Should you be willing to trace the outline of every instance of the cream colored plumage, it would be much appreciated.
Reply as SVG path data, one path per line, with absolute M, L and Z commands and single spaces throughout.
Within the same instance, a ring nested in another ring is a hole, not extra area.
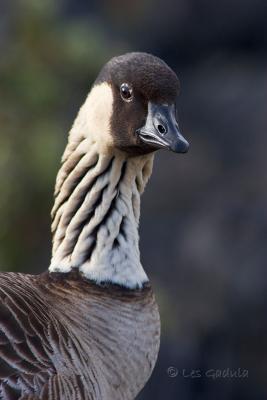
M 52 212 L 52 230 L 54 235 L 53 244 L 53 254 L 50 268 L 51 272 L 61 271 L 68 272 L 73 268 L 79 268 L 86 277 L 98 281 L 107 280 L 133 288 L 142 286 L 148 279 L 140 263 L 138 228 L 140 212 L 140 196 L 152 171 L 153 154 L 141 155 L 137 157 L 129 157 L 126 153 L 114 148 L 109 126 L 110 113 L 109 109 L 112 105 L 112 91 L 108 83 L 102 83 L 91 91 L 76 120 L 69 136 L 69 142 L 63 157 L 63 162 L 57 178 L 55 193 L 55 202 Z M 98 109 L 106 108 L 107 113 L 103 115 L 99 121 L 95 121 L 94 114 L 99 114 Z M 114 209 L 109 218 L 104 218 L 112 205 Z M 103 105 L 98 99 L 105 99 Z M 119 245 L 113 246 L 115 239 Z M 109 98 L 110 106 L 105 102 Z M 106 132 L 106 139 L 102 132 Z

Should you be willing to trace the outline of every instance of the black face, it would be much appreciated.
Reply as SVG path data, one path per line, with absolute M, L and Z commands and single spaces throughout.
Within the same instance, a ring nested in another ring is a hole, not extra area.
M 114 99 L 113 110 L 113 114 L 111 124 L 111 130 L 116 146 L 120 149 L 128 152 L 132 154 L 144 154 L 162 148 L 167 148 L 176 152 L 186 152 L 188 149 L 188 144 L 179 131 L 175 115 L 176 114 L 175 105 L 179 90 L 179 82 L 175 73 L 161 59 L 145 53 L 129 53 L 115 58 L 114 58 L 105 65 L 95 83 L 107 82 L 111 85 Z

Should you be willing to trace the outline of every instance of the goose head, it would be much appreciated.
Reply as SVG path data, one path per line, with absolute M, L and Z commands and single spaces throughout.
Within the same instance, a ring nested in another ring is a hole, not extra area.
M 94 84 L 88 99 L 91 105 L 87 107 L 93 127 L 94 135 L 97 141 L 101 142 L 102 148 L 114 147 L 131 155 L 147 154 L 159 149 L 167 149 L 177 153 L 187 153 L 189 145 L 179 130 L 177 119 L 177 99 L 179 92 L 179 81 L 175 73 L 167 64 L 157 57 L 146 53 L 136 52 L 114 57 L 103 67 Z

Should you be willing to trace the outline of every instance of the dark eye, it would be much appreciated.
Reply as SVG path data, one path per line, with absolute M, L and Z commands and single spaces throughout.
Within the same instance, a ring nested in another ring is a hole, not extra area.
M 120 87 L 120 93 L 123 100 L 128 102 L 132 100 L 133 96 L 133 91 L 132 87 L 128 84 L 127 83 L 123 83 Z

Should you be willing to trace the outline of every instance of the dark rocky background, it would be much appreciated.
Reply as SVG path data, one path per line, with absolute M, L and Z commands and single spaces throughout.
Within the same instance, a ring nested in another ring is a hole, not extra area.
M 267 286 L 266 271 L 267 249 L 267 172 L 267 2 L 263 0 L 155 0 L 131 1 L 121 0 L 103 1 L 1 0 L 0 7 L 0 263 L 2 269 L 37 273 L 46 269 L 49 263 L 50 249 L 49 215 L 55 177 L 66 141 L 67 132 L 101 65 L 114 55 L 133 50 L 149 51 L 165 59 L 179 75 L 182 88 L 179 104 L 180 126 L 191 144 L 190 154 L 179 156 L 165 152 L 157 155 L 152 179 L 143 197 L 141 228 L 141 243 L 142 259 L 154 285 L 162 315 L 162 345 L 157 365 L 150 381 L 138 399 L 199 400 L 266 400 L 267 354 Z M 248 370 L 248 377 L 214 378 L 205 376 L 208 370 Z M 177 368 L 178 376 L 172 379 L 166 371 L 171 366 Z M 187 377 L 194 369 L 199 377 Z

